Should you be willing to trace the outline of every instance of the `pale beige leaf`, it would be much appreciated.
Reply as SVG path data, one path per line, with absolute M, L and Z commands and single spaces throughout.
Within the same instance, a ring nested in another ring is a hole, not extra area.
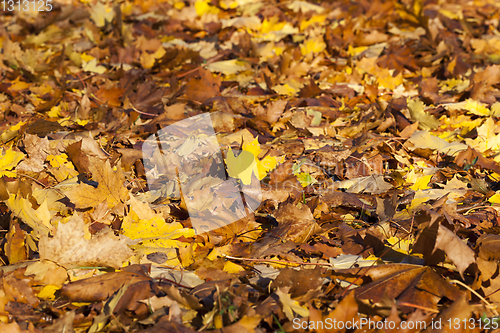
M 37 135 L 33 135 L 26 133 L 23 142 L 29 158 L 24 160 L 17 166 L 16 170 L 20 171 L 37 172 L 41 172 L 44 168 L 44 163 L 49 151 L 49 141 L 47 137 L 40 139 Z
M 39 247 L 40 258 L 51 260 L 65 267 L 90 266 L 107 266 L 117 268 L 121 267 L 124 261 L 134 254 L 132 250 L 127 246 L 129 239 L 123 235 L 119 237 L 115 236 L 112 230 L 108 228 L 104 229 L 90 239 L 85 239 L 85 233 L 83 229 L 87 227 L 80 215 L 76 214 L 66 223 L 60 223 L 54 237 L 49 237 L 45 235 L 40 238 Z
M 140 201 L 134 197 L 135 196 L 130 195 L 129 202 L 131 208 L 137 215 L 141 220 L 150 220 L 157 216 L 158 214 L 152 209 L 151 208 L 148 203 L 145 203 Z
M 438 231 L 434 250 L 439 249 L 443 250 L 445 252 L 449 259 L 453 261 L 459 272 L 461 275 L 466 270 L 469 265 L 475 262 L 475 255 L 473 250 L 453 232 L 444 226 L 440 225 Z

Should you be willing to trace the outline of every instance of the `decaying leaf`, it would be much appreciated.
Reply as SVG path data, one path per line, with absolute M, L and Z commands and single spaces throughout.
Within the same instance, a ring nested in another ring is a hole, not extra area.
M 475 262 L 475 255 L 471 248 L 453 232 L 444 226 L 440 225 L 438 231 L 435 245 L 435 249 L 439 249 L 443 250 L 456 266 L 461 275 L 469 265 Z
M 305 242 L 317 232 L 319 228 L 308 206 L 302 205 L 301 209 L 291 203 L 280 208 L 276 214 L 276 218 L 280 225 L 289 227 L 286 238 L 289 240 L 296 242 Z
M 130 240 L 124 236 L 118 237 L 114 235 L 112 230 L 108 228 L 104 229 L 89 239 L 85 237 L 85 228 L 89 228 L 79 215 L 75 214 L 65 223 L 59 223 L 54 236 L 44 235 L 40 238 L 39 245 L 40 258 L 51 260 L 63 266 L 68 267 L 108 266 L 118 268 L 134 253 L 128 247 Z

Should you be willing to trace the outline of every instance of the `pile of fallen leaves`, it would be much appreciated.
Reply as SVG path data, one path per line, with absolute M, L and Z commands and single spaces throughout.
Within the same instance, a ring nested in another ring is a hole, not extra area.
M 500 3 L 495 0 L 456 1 L 412 0 L 267 1 L 255 0 L 127 0 L 112 2 L 60 0 L 49 7 L 4 9 L 0 18 L 0 227 L 3 235 L 0 246 L 0 332 L 190 332 L 208 330 L 224 332 L 346 331 L 346 323 L 406 323 L 407 329 L 385 326 L 385 332 L 415 332 L 438 321 L 449 331 L 476 331 L 498 327 L 500 296 L 500 218 L 500 55 Z M 152 167 L 143 153 L 146 142 L 164 128 L 201 115 L 209 115 L 216 135 L 215 150 L 202 150 L 199 142 L 211 143 L 204 135 L 187 125 L 179 134 L 183 158 L 200 161 L 175 170 Z M 253 210 L 232 224 L 220 214 L 237 202 L 222 186 L 217 193 L 210 185 L 224 183 L 220 176 L 229 176 L 234 184 L 261 188 Z M 222 225 L 207 232 L 196 232 L 196 224 L 206 218 L 201 212 L 219 214 Z M 201 214 L 187 212 L 195 204 Z M 330 329 L 326 323 L 344 323 Z M 358 331 L 375 331 L 366 325 Z

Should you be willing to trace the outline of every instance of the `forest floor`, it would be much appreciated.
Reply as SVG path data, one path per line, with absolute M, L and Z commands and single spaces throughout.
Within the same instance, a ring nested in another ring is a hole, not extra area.
M 35 1 L 0 1 L 0 232 L 0 332 L 279 332 L 302 331 L 329 332 L 481 332 L 499 329 L 500 281 L 500 83 L 500 2 L 493 0 L 457 1 L 410 0 L 310 1 L 213 0 Z

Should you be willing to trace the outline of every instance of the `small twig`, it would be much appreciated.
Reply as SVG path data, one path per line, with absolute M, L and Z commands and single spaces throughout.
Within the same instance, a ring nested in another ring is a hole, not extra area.
M 158 116 L 155 114 L 153 114 L 141 111 L 136 108 L 135 107 L 135 106 L 131 104 L 133 110 L 139 113 L 140 114 L 151 116 Z
M 470 214 L 468 213 L 471 211 L 477 209 L 484 208 L 488 208 L 492 206 L 481 206 L 482 202 L 477 204 L 476 204 L 472 206 L 466 207 L 461 208 L 456 210 L 458 214 L 465 211 L 464 215 Z
M 471 288 L 462 282 L 458 280 L 450 280 L 451 283 L 459 284 L 460 285 L 468 290 L 475 295 L 482 301 L 486 304 L 486 305 L 492 312 L 495 316 L 498 316 L 499 314 L 496 310 L 496 306 L 495 306 L 490 303 L 483 297 Z
M 422 306 L 405 302 L 399 302 L 398 305 L 411 307 L 419 309 L 430 312 L 435 313 L 439 313 L 440 311 L 429 308 Z
M 307 265 L 326 266 L 330 267 L 333 266 L 329 263 L 313 263 L 297 262 L 280 260 L 262 259 L 242 258 L 235 257 L 227 255 L 224 255 L 224 258 L 236 260 L 250 261 L 259 262 L 266 262 L 277 263 L 288 264 Z
M 194 289 L 193 287 L 189 287 L 181 284 L 173 280 L 165 278 L 160 276 L 157 280 L 160 282 L 166 281 L 170 283 L 174 284 L 180 287 L 188 289 Z

